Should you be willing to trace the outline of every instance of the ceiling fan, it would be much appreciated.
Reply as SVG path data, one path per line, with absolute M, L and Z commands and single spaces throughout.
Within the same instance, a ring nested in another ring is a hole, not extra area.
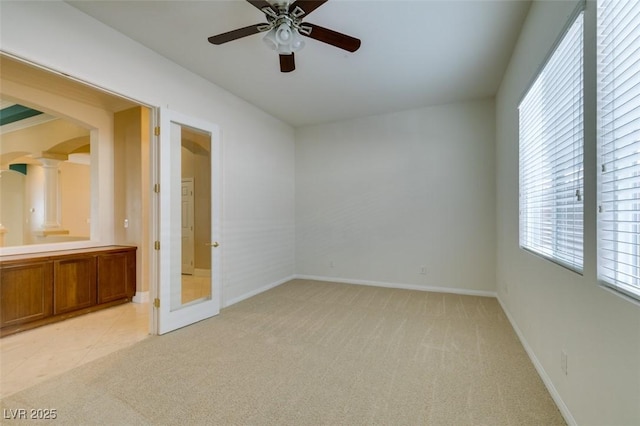
M 208 41 L 213 44 L 220 45 L 244 37 L 262 32 L 267 32 L 263 40 L 271 49 L 278 51 L 280 59 L 280 72 L 290 72 L 295 70 L 294 52 L 301 50 L 305 43 L 301 36 L 305 36 L 354 53 L 361 45 L 361 40 L 314 24 L 301 21 L 309 14 L 329 0 L 294 0 L 292 4 L 288 0 L 282 1 L 278 0 L 272 4 L 264 0 L 246 0 L 265 14 L 268 23 L 256 24 L 209 37 Z

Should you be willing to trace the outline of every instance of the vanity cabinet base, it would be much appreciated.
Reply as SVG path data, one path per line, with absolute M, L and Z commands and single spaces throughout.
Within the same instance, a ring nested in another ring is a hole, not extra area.
M 110 246 L 79 250 L 70 250 L 0 257 L 0 337 L 131 301 L 136 292 L 136 247 L 122 246 Z

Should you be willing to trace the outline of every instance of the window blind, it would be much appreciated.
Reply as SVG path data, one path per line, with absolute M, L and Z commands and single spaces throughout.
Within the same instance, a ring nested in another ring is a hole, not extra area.
M 602 282 L 632 297 L 640 299 L 640 30 L 640 3 L 636 0 L 601 0 L 598 4 L 598 141 L 599 159 L 598 200 L 599 204 L 598 227 L 598 275 Z
M 572 269 L 581 272 L 583 265 L 583 204 L 582 200 L 583 186 L 583 13 L 580 12 L 561 39 L 519 105 L 519 178 L 520 200 L 520 246 Z

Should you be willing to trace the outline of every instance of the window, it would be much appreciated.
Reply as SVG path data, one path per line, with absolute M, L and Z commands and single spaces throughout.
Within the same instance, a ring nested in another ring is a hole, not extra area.
M 583 13 L 580 12 L 563 36 L 519 105 L 519 126 L 520 246 L 573 270 L 581 271 L 583 266 L 583 73 Z
M 600 0 L 598 6 L 598 155 L 599 159 L 598 196 L 599 209 L 598 222 L 598 274 L 601 282 L 629 296 L 640 299 L 640 31 L 640 1 Z

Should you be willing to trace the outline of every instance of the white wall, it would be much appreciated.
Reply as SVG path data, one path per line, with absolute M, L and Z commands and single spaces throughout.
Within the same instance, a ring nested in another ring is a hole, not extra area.
M 223 263 L 223 303 L 240 298 L 247 294 L 291 276 L 294 271 L 294 135 L 292 128 L 233 95 L 208 82 L 62 2 L 2 2 L 0 21 L 0 48 L 4 51 L 134 99 L 151 106 L 163 107 L 218 124 L 221 128 L 223 151 L 223 240 L 221 244 Z
M 517 109 L 519 100 L 565 25 L 576 5 L 575 1 L 542 1 L 533 3 L 496 99 L 497 135 L 497 227 L 498 239 L 497 262 L 498 296 L 568 421 L 582 425 L 640 425 L 640 307 L 599 287 L 596 278 L 596 252 L 595 231 L 596 223 L 595 170 L 596 166 L 595 145 L 595 2 L 588 1 L 585 16 L 585 242 L 584 248 L 585 256 L 584 274 L 580 275 L 523 251 L 518 245 L 518 124 Z M 564 349 L 568 356 L 568 375 L 560 370 L 561 353 Z
M 495 292 L 495 183 L 494 178 L 495 108 L 493 100 L 480 100 L 406 111 L 298 129 L 296 133 L 296 274 L 360 281 L 374 281 L 410 288 L 443 288 L 456 291 Z M 422 265 L 427 269 L 425 274 L 420 274 Z

